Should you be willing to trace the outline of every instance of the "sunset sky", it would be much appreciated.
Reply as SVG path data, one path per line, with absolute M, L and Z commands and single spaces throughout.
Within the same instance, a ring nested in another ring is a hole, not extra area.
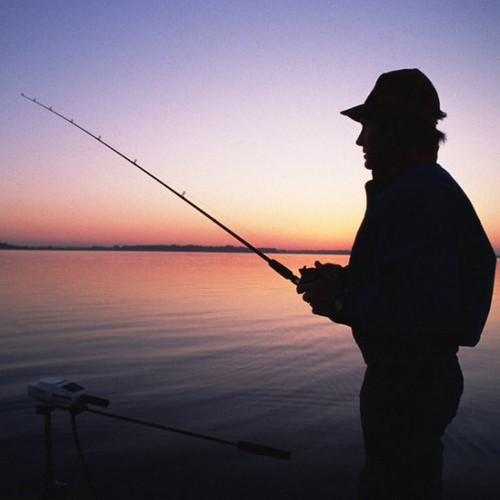
M 354 142 L 360 130 L 356 123 L 338 114 L 344 108 L 363 102 L 380 73 L 404 67 L 418 67 L 433 80 L 448 118 L 439 125 L 449 138 L 440 153 L 440 163 L 458 180 L 473 202 L 495 248 L 500 252 L 500 142 L 497 135 L 500 112 L 500 1 L 488 0 L 410 0 L 406 1 L 348 0 L 14 0 L 0 2 L 0 135 L 2 195 L 0 199 L 0 241 L 21 244 L 72 245 L 158 243 L 225 245 L 237 242 L 176 197 L 80 131 L 20 96 L 23 91 L 97 134 L 235 230 L 256 246 L 296 249 L 349 249 L 365 209 L 364 184 L 371 177 Z

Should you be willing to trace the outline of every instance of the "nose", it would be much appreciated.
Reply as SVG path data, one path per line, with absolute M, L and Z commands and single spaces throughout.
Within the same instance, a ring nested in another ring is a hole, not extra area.
M 362 147 L 364 144 L 364 127 L 363 127 L 356 141 L 356 145 L 357 145 Z

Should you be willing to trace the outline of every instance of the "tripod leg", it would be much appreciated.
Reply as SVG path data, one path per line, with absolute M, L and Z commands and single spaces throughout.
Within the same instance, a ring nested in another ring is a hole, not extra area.
M 52 451 L 52 413 L 55 408 L 53 406 L 46 404 L 41 404 L 36 407 L 37 414 L 44 416 L 44 426 L 45 448 L 44 478 L 43 485 L 43 490 L 42 499 L 48 499 L 55 498 L 54 493 L 61 490 L 62 484 L 58 483 L 54 478 L 53 470 Z

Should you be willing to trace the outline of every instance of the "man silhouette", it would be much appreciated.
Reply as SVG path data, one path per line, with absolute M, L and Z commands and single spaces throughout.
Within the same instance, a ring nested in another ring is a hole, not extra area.
M 436 128 L 437 121 L 447 116 L 441 110 L 437 92 L 428 78 L 418 69 L 404 69 L 382 74 L 364 103 L 341 112 L 363 126 L 356 144 L 363 148 L 366 169 L 371 169 L 373 179 L 366 184 L 367 208 L 353 245 L 348 266 L 316 263 L 317 279 L 299 284 L 297 290 L 312 307 L 312 312 L 350 326 L 367 366 L 360 394 L 360 411 L 365 447 L 365 462 L 358 488 L 358 499 L 410 500 L 415 499 L 442 499 L 442 437 L 446 427 L 455 416 L 463 388 L 463 379 L 457 356 L 459 345 L 475 345 L 478 341 L 490 308 L 496 259 L 494 252 L 472 206 L 463 191 L 447 172 L 436 163 L 439 146 L 446 136 Z

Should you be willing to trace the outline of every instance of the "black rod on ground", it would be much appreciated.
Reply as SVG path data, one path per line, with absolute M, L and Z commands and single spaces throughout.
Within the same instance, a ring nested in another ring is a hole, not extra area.
M 279 449 L 260 444 L 247 441 L 232 441 L 172 427 L 125 416 L 94 409 L 92 408 L 85 408 L 85 411 L 99 415 L 141 425 L 159 429 L 183 435 L 206 440 L 222 444 L 236 447 L 238 450 L 284 460 L 291 460 L 291 452 L 286 450 Z

